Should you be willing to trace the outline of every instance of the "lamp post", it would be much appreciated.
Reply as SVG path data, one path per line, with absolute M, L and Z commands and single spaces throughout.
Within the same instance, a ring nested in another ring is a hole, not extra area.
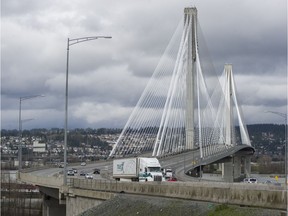
M 288 190 L 287 184 L 288 178 L 287 174 L 288 175 L 287 171 L 288 167 L 288 162 L 287 158 L 288 159 L 287 136 L 287 114 L 278 112 L 270 111 L 265 111 L 267 112 L 275 114 L 282 117 L 283 118 L 284 118 L 285 137 L 284 140 L 285 138 L 285 173 L 284 171 L 285 175 L 285 182 L 286 198 L 286 215 L 288 216 L 288 192 L 287 188 Z
M 63 177 L 63 184 L 66 185 L 67 185 L 67 175 L 66 177 L 67 169 L 67 137 L 68 119 L 68 81 L 69 63 L 69 47 L 75 44 L 92 40 L 101 39 L 110 39 L 113 37 L 109 36 L 93 36 L 89 37 L 85 37 L 70 39 L 68 37 L 67 42 L 67 53 L 66 72 L 66 79 L 65 98 L 65 116 L 64 143 L 64 158 Z
M 19 172 L 21 171 L 22 167 L 22 122 L 23 122 L 21 117 L 22 111 L 22 101 L 32 99 L 38 97 L 44 97 L 44 95 L 30 95 L 32 96 L 28 96 L 20 97 L 19 100 L 19 141 L 18 156 L 19 166 L 18 168 Z

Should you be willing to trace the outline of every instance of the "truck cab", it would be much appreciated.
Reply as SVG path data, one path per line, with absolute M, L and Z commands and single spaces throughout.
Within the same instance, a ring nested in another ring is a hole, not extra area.
M 154 180 L 151 174 L 149 173 L 139 173 L 139 182 L 148 181 L 153 181 Z
M 141 157 L 139 158 L 140 168 L 140 172 L 141 174 L 144 170 L 144 173 L 152 175 L 151 176 L 151 178 L 147 178 L 147 180 L 154 181 L 163 181 L 163 174 L 162 176 L 161 166 L 157 158 L 145 158 Z

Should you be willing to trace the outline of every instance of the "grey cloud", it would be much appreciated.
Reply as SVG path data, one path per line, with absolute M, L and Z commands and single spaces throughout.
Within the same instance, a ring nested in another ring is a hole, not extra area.
M 72 3 L 68 1 L 7 0 L 2 3 L 2 26 L 3 32 L 1 40 L 2 63 L 1 88 L 2 101 L 1 106 L 2 118 L 2 127 L 17 128 L 18 100 L 20 96 L 39 94 L 46 94 L 45 99 L 41 99 L 37 105 L 37 120 L 27 123 L 25 127 L 63 127 L 66 59 L 66 43 L 68 37 L 73 38 L 94 35 L 113 35 L 113 40 L 98 40 L 75 45 L 70 47 L 69 81 L 69 127 L 95 127 L 124 126 L 127 115 L 121 116 L 120 111 L 131 109 L 135 105 L 160 59 L 174 32 L 183 15 L 184 7 L 191 6 L 191 1 L 187 0 L 183 2 L 161 0 L 157 1 L 147 0 L 139 2 L 130 0 L 116 1 L 85 0 Z M 232 63 L 234 74 L 243 76 L 245 79 L 237 77 L 236 82 L 239 92 L 239 97 L 243 104 L 249 120 L 257 122 L 258 112 L 267 109 L 274 109 L 280 112 L 284 111 L 286 96 L 279 96 L 285 84 L 287 69 L 287 4 L 285 0 L 280 0 L 277 4 L 271 1 L 250 0 L 220 1 L 195 1 L 198 11 L 200 24 L 212 59 L 217 73 L 221 74 L 225 63 Z M 88 122 L 88 116 L 93 116 L 93 111 L 79 112 L 80 107 L 85 110 L 88 102 L 93 107 L 103 107 L 107 104 L 107 112 L 112 112 L 113 107 L 119 111 L 118 118 Z M 34 107 L 36 100 L 26 104 L 27 116 Z M 265 76 L 273 80 L 273 91 L 267 88 Z M 78 110 L 79 117 L 75 116 Z M 267 116 L 267 121 L 272 119 Z
M 1 2 L 1 10 L 2 16 L 16 16 L 25 14 L 29 13 L 34 12 L 42 8 L 44 8 L 50 5 L 51 3 L 51 1 L 47 0 L 47 1 L 27 0 L 20 0 L 22 1 L 16 0 L 5 0 Z

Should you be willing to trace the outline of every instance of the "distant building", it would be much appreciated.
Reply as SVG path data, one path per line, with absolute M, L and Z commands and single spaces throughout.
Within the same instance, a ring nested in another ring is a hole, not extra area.
M 44 153 L 46 150 L 46 143 L 39 143 L 39 141 L 37 140 L 35 141 L 33 141 L 33 152 Z

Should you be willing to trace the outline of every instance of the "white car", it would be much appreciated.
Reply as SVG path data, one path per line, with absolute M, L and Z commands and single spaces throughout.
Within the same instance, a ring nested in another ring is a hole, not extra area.
M 86 166 L 86 162 L 82 162 L 81 165 L 82 166 Z
M 74 171 L 72 170 L 68 170 L 67 173 L 68 176 L 74 176 Z
M 88 172 L 85 176 L 85 179 L 93 179 L 93 175 L 89 173 Z

